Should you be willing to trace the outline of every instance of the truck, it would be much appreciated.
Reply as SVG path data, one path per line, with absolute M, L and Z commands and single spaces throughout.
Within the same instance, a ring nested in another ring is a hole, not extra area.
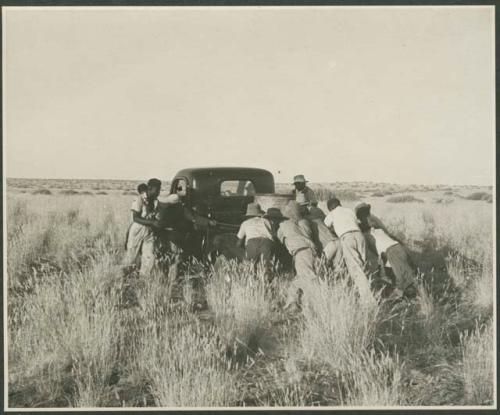
M 208 218 L 216 222 L 216 226 L 196 226 L 196 224 L 184 224 L 186 237 L 182 247 L 185 252 L 199 259 L 214 261 L 218 255 L 223 255 L 228 258 L 242 258 L 242 251 L 236 247 L 236 235 L 241 224 L 245 219 L 245 215 L 248 204 L 255 201 L 261 204 L 262 208 L 276 207 L 280 208 L 293 198 L 293 194 L 276 194 L 273 174 L 265 169 L 246 167 L 200 167 L 180 170 L 172 179 L 170 193 L 178 195 L 184 207 L 200 217 Z

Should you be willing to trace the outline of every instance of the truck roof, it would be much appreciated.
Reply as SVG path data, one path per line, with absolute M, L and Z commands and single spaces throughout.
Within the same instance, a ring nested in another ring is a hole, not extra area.
M 201 177 L 199 176 L 207 177 L 205 176 L 220 177 L 235 176 L 239 177 L 260 175 L 265 176 L 272 176 L 272 173 L 267 170 L 259 168 L 245 167 L 197 167 L 195 168 L 188 168 L 180 170 L 175 176 L 176 177 L 182 176 L 189 177 Z
M 198 191 L 205 193 L 218 193 L 221 181 L 244 180 L 251 180 L 255 187 L 256 192 L 261 193 L 274 193 L 274 178 L 271 172 L 264 169 L 247 167 L 199 167 L 197 168 L 189 168 L 181 170 L 174 176 L 174 180 L 180 177 L 184 177 L 190 181 L 196 180 Z

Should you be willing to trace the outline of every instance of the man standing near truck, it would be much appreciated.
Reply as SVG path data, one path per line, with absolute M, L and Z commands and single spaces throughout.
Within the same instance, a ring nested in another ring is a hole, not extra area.
M 145 201 L 141 195 L 135 199 L 131 207 L 132 213 L 132 224 L 130 227 L 127 239 L 124 266 L 128 269 L 136 264 L 140 258 L 140 265 L 139 274 L 143 276 L 149 276 L 155 264 L 155 235 L 154 230 L 158 228 L 158 224 L 156 218 L 158 211 L 158 198 L 161 188 L 161 181 L 154 178 L 148 181 Z
M 318 203 L 316 196 L 314 192 L 311 188 L 307 186 L 307 182 L 304 175 L 300 174 L 295 176 L 293 180 L 294 188 L 293 192 L 295 196 L 296 201 L 300 204 L 306 203 L 309 206 L 317 207 Z

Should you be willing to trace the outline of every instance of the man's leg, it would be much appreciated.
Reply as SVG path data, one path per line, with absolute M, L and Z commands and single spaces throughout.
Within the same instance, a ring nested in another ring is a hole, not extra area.
M 359 232 L 350 232 L 343 235 L 341 239 L 342 247 L 342 251 L 349 274 L 358 288 L 361 299 L 373 299 L 368 280 L 364 270 L 366 258 L 366 249 L 363 235 Z
M 410 261 L 407 253 L 403 246 L 398 244 L 387 249 L 386 253 L 388 261 L 391 265 L 396 278 L 396 287 L 404 292 L 408 287 L 415 284 L 415 271 L 410 264 Z
M 287 305 L 288 305 L 294 302 L 300 306 L 302 302 L 302 297 L 311 283 L 315 282 L 317 278 L 314 267 L 314 256 L 311 249 L 305 249 L 298 252 L 294 255 L 294 264 L 297 275 L 291 284 L 288 293 L 288 298 Z
M 146 236 L 142 244 L 142 251 L 141 260 L 140 275 L 146 276 L 150 276 L 152 271 L 155 264 L 155 239 L 153 234 Z

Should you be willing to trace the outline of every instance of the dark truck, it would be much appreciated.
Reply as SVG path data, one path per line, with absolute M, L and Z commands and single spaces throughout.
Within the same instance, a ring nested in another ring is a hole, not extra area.
M 185 208 L 202 217 L 209 218 L 216 221 L 217 226 L 206 226 L 198 227 L 190 223 L 191 228 L 187 229 L 183 250 L 199 259 L 209 259 L 214 260 L 215 256 L 221 253 L 228 258 L 241 257 L 242 253 L 235 247 L 236 237 L 240 224 L 245 220 L 245 215 L 248 204 L 256 200 L 263 204 L 262 208 L 272 207 L 279 207 L 279 203 L 285 202 L 291 199 L 292 195 L 276 195 L 273 174 L 267 170 L 256 168 L 224 167 L 211 167 L 207 168 L 190 168 L 179 171 L 172 180 L 170 192 L 178 194 Z

